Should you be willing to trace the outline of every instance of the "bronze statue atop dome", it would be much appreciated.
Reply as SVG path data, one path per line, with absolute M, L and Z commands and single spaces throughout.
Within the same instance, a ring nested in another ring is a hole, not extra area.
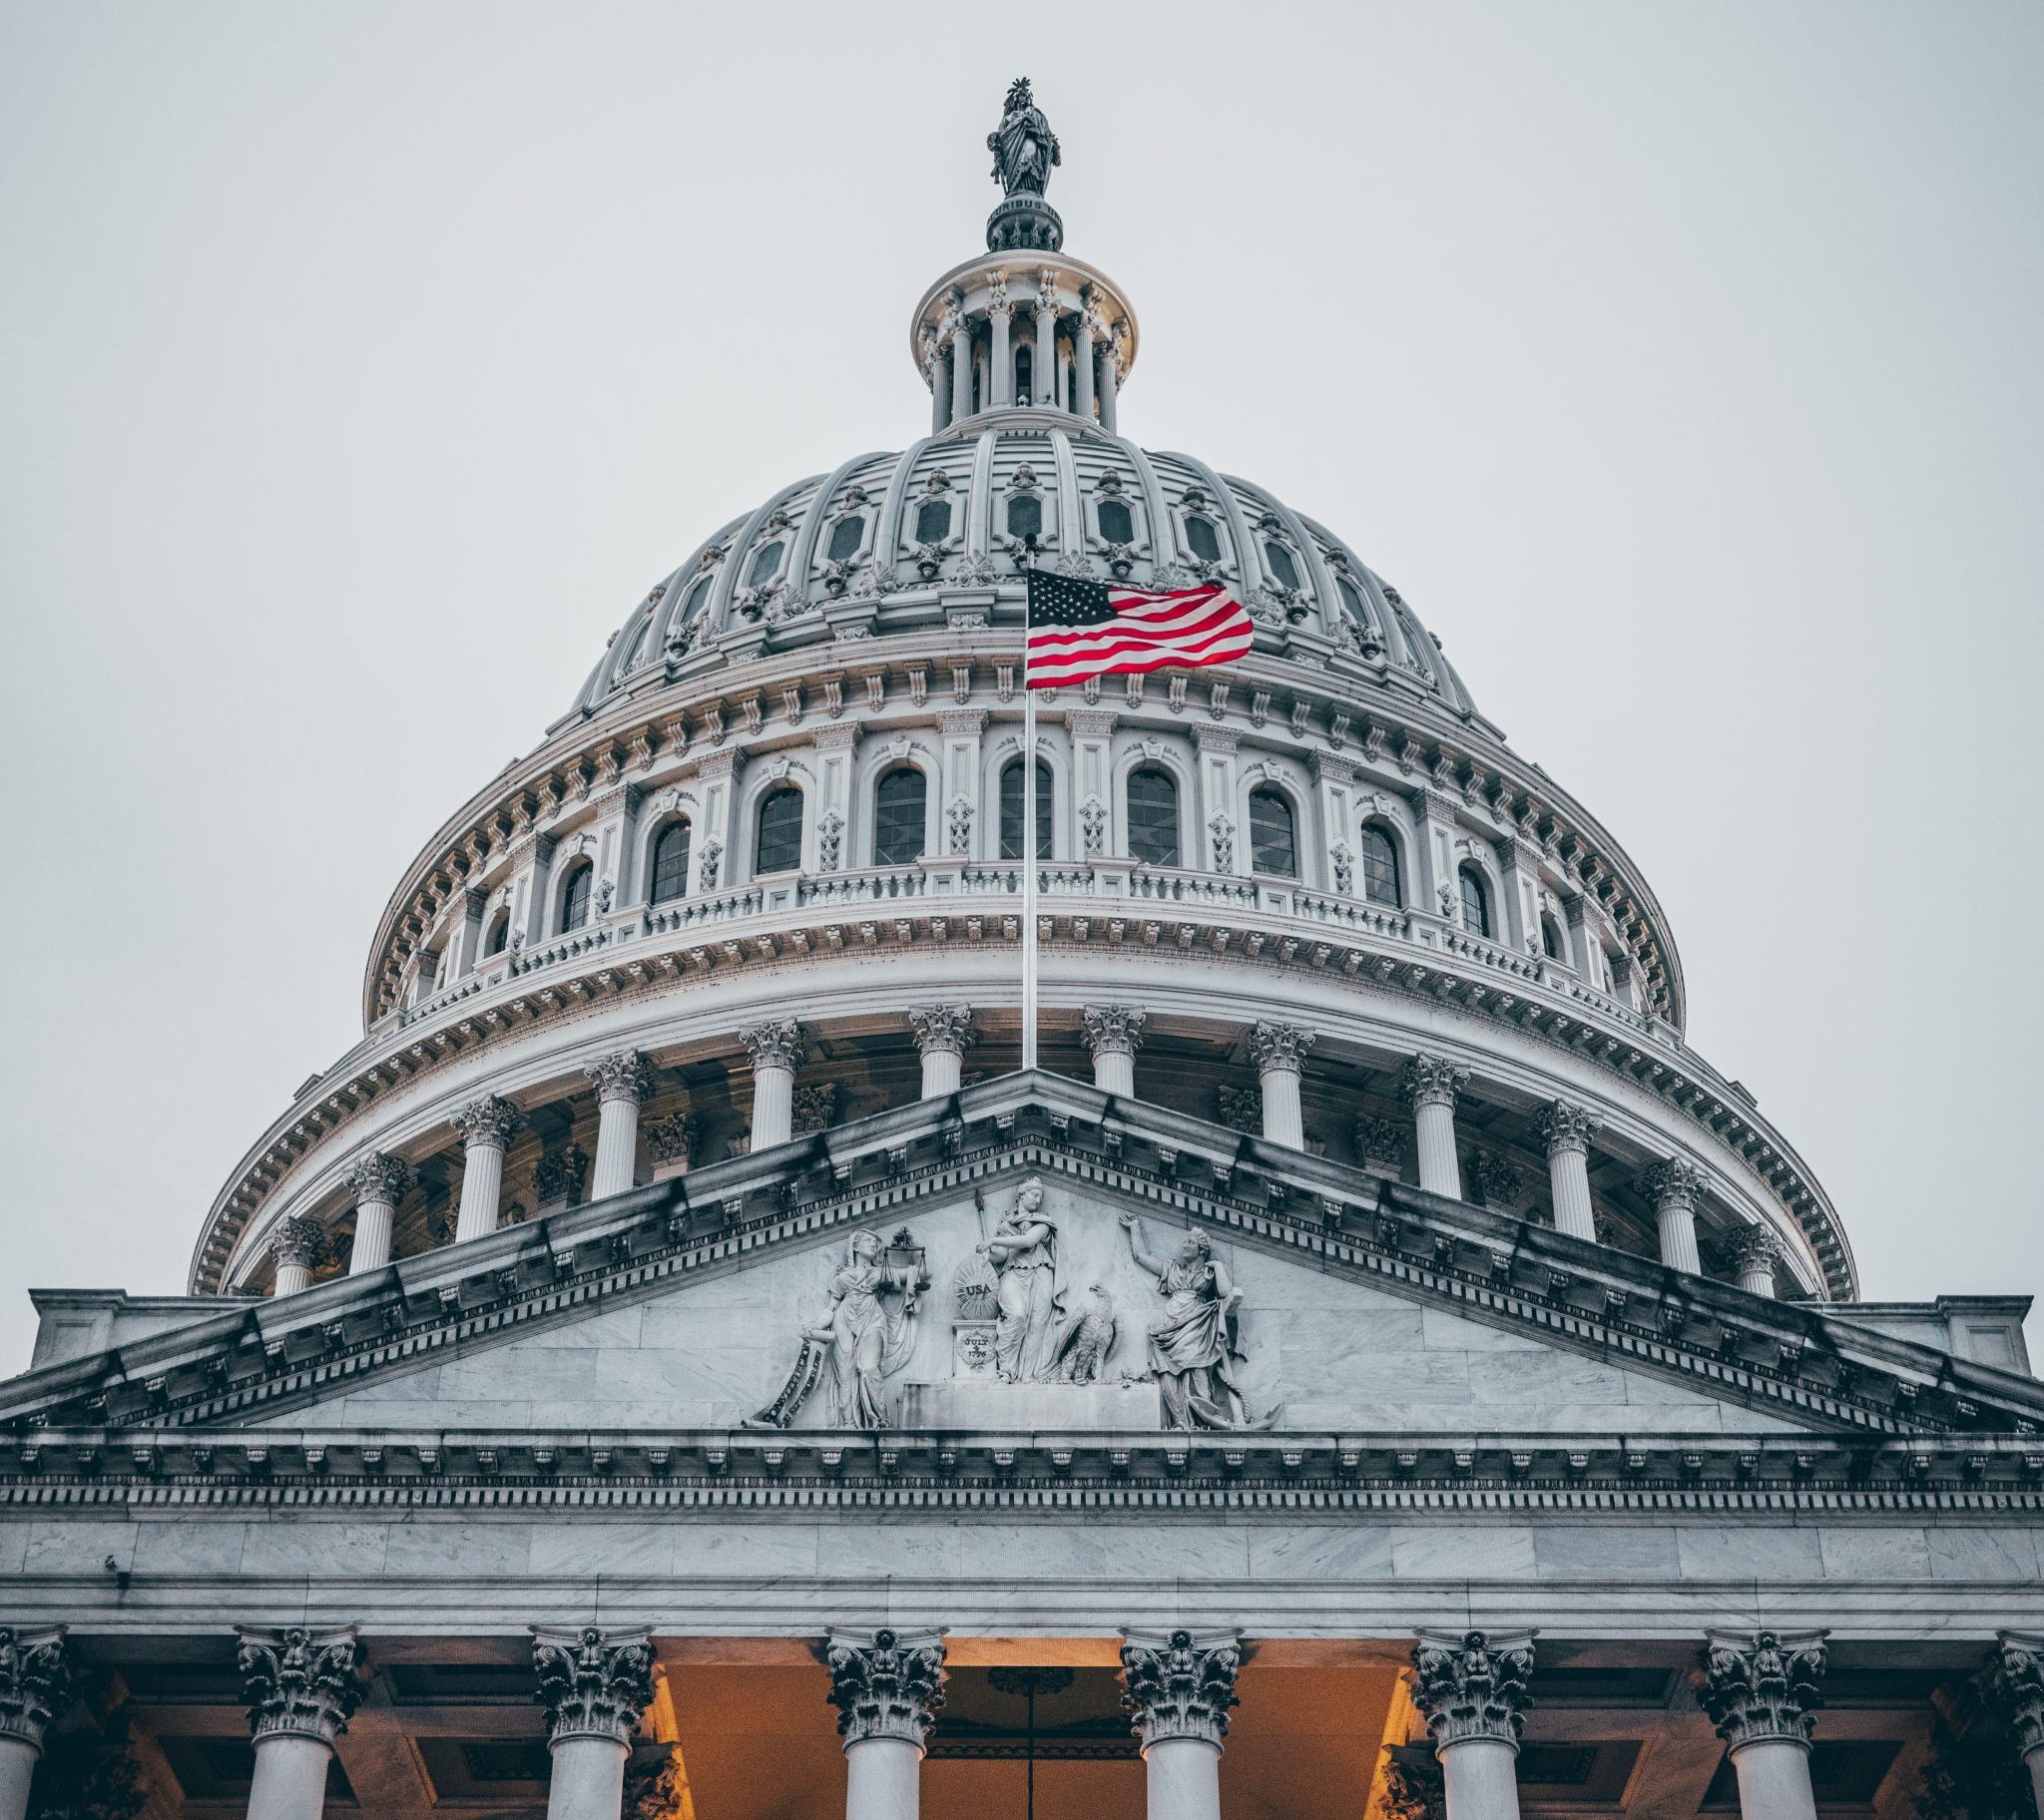
M 1003 117 L 997 129 L 988 136 L 987 147 L 994 155 L 993 179 L 1000 184 L 1008 197 L 1021 193 L 1040 197 L 1045 193 L 1051 169 L 1060 164 L 1060 146 L 1043 112 L 1034 102 L 1030 80 L 1025 77 L 1014 80 L 1005 99 Z

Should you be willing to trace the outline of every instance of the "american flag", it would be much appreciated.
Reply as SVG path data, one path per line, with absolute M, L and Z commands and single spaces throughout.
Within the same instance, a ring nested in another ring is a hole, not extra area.
M 1033 570 L 1028 574 L 1027 686 L 1048 689 L 1108 673 L 1209 666 L 1239 660 L 1253 648 L 1254 627 L 1246 607 L 1222 584 L 1206 584 L 1163 594 Z

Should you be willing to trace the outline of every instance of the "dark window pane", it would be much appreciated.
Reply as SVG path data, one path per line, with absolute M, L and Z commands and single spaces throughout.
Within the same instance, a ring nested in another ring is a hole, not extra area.
M 1250 799 L 1253 870 L 1258 873 L 1285 877 L 1296 877 L 1296 853 L 1293 814 L 1288 802 L 1279 792 L 1266 787 L 1253 791 Z
M 1221 556 L 1219 536 L 1211 520 L 1193 514 L 1185 519 L 1185 532 L 1188 545 L 1195 557 L 1208 562 L 1220 561 Z
M 1017 402 L 1025 404 L 1033 402 L 1033 349 L 1025 344 L 1017 349 L 1015 356 L 1015 397 Z
M 910 766 L 893 769 L 881 777 L 875 791 L 874 863 L 880 865 L 906 864 L 921 858 L 925 849 L 925 811 L 927 787 L 923 774 Z
M 1022 858 L 1022 833 L 1024 810 L 1024 778 L 1021 764 L 1018 759 L 1003 770 L 1000 787 L 1000 858 L 1017 859 Z M 1036 767 L 1036 856 L 1041 859 L 1050 857 L 1053 849 L 1054 787 L 1050 766 L 1039 760 Z
M 589 863 L 584 862 L 573 868 L 565 891 L 561 927 L 564 932 L 580 929 L 588 922 L 594 868 Z
M 1396 849 L 1389 835 L 1381 827 L 1365 826 L 1361 839 L 1361 857 L 1364 894 L 1366 901 L 1397 908 L 1402 901 Z
M 927 500 L 919 508 L 916 520 L 916 541 L 920 543 L 940 543 L 949 535 L 952 506 L 945 500 Z
M 1133 858 L 1155 865 L 1176 866 L 1180 865 L 1178 789 L 1172 776 L 1163 770 L 1147 767 L 1131 773 L 1127 788 L 1130 851 Z
M 1559 961 L 1564 958 L 1565 948 L 1559 927 L 1551 916 L 1543 915 L 1541 922 L 1543 950 L 1547 958 Z
M 796 869 L 800 866 L 803 819 L 803 796 L 798 788 L 787 786 L 771 790 L 762 802 L 758 814 L 755 874 L 766 874 Z
M 1272 575 L 1278 585 L 1289 591 L 1296 592 L 1300 585 L 1297 570 L 1290 552 L 1286 547 L 1274 541 L 1269 541 L 1265 548 Z
M 1347 578 L 1337 575 L 1335 579 L 1337 590 L 1344 605 L 1351 617 L 1360 625 L 1367 625 L 1368 621 L 1358 591 Z
M 1491 935 L 1486 889 L 1479 875 L 1470 867 L 1464 866 L 1459 871 L 1460 893 L 1464 925 L 1469 932 L 1487 938 Z
M 655 845 L 651 898 L 652 902 L 659 903 L 683 896 L 687 888 L 692 835 L 691 823 L 685 819 L 675 822 L 662 831 Z
M 1097 513 L 1101 536 L 1107 542 L 1117 544 L 1130 544 L 1134 536 L 1132 515 L 1127 503 L 1115 500 L 1105 500 L 1098 505 Z
M 509 923 L 509 916 L 508 912 L 500 914 L 492 926 L 486 941 L 485 951 L 487 956 L 494 956 L 503 952 L 508 945 Z
M 839 519 L 833 526 L 827 548 L 826 559 L 833 562 L 846 562 L 858 552 L 863 536 L 863 519 L 859 514 Z
M 1014 495 L 1009 498 L 1006 507 L 1006 522 L 1008 535 L 1019 540 L 1041 535 L 1043 522 L 1042 502 L 1038 497 L 1031 495 Z
M 771 580 L 778 568 L 784 546 L 777 540 L 761 549 L 754 560 L 747 585 L 754 587 L 761 586 Z

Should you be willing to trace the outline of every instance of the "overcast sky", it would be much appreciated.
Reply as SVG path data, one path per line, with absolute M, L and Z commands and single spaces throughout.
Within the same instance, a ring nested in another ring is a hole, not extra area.
M 1253 478 L 1341 533 L 1437 630 L 1484 709 L 1626 843 L 1674 921 L 1701 1052 L 1749 1087 L 1835 1197 L 1872 1298 L 2044 1289 L 2038 1152 L 2044 856 L 2037 691 L 2044 474 L 2044 10 L 2032 4 L 978 7 L 64 4 L 0 4 L 0 737 L 5 737 L 0 1373 L 27 1361 L 32 1283 L 178 1292 L 209 1200 L 291 1091 L 358 1036 L 361 967 L 385 897 L 427 833 L 563 710 L 626 609 L 713 529 L 786 481 L 913 438 L 928 420 L 904 331 L 922 286 L 977 249 L 994 191 L 983 146 L 1010 77 L 1031 73 L 1065 149 L 1052 190 L 1074 252 L 1115 274 L 1144 323 L 1123 431 Z

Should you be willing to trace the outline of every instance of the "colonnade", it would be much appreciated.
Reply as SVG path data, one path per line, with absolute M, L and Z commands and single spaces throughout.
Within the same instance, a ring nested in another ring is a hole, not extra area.
M 1456 1201 L 1464 1197 L 1455 1112 L 1470 1071 L 1446 1059 L 1420 1052 L 1405 1062 L 1400 1085 L 1413 1113 L 1418 1186 Z M 640 1052 L 625 1049 L 599 1058 L 584 1070 L 598 1097 L 598 1130 L 590 1198 L 605 1199 L 634 1185 L 640 1109 L 654 1089 L 654 1067 Z M 457 1242 L 495 1231 L 500 1218 L 505 1153 L 524 1117 L 510 1101 L 487 1093 L 457 1108 L 450 1121 L 462 1141 L 464 1158 L 455 1234 Z M 1598 1241 L 1589 1174 L 1590 1148 L 1602 1123 L 1585 1108 L 1559 1098 L 1540 1108 L 1532 1127 L 1547 1155 L 1555 1227 L 1581 1240 Z M 751 1147 L 760 1151 L 786 1142 L 792 1135 L 796 1077 L 807 1056 L 807 1037 L 797 1019 L 776 1017 L 740 1032 L 752 1065 Z M 1266 1020 L 1252 1026 L 1246 1043 L 1261 1086 L 1261 1136 L 1276 1144 L 1304 1147 L 1300 1075 L 1317 1033 L 1298 1025 Z M 1696 1211 L 1706 1183 L 1698 1166 L 1678 1154 L 1654 1161 L 1637 1183 L 1656 1216 L 1661 1261 L 1674 1270 L 1701 1273 Z M 373 1152 L 357 1161 L 347 1177 L 357 1213 L 350 1272 L 378 1270 L 390 1261 L 393 1214 L 412 1176 L 403 1159 Z M 905 1015 L 920 1056 L 922 1098 L 941 1098 L 959 1091 L 965 1054 L 977 1038 L 969 1005 L 940 1003 L 914 1007 Z M 1082 1008 L 1082 1029 L 1099 1090 L 1126 1098 L 1135 1095 L 1135 1060 L 1148 1018 L 1138 1007 L 1105 1003 Z M 280 1220 L 270 1239 L 277 1295 L 307 1288 L 325 1255 L 325 1231 L 309 1217 Z M 1778 1244 L 1764 1228 L 1751 1224 L 1734 1232 L 1729 1251 L 1740 1288 L 1771 1298 L 1780 1261 Z
M 1702 1639 L 1700 1703 L 1729 1749 L 1744 1820 L 1816 1820 L 1808 1756 L 1827 1663 L 1826 1633 L 1713 1628 Z M 322 1820 L 328 1760 L 365 1690 L 365 1661 L 355 1627 L 238 1630 L 255 1761 L 249 1820 Z M 1441 1767 L 1445 1820 L 1519 1820 L 1516 1764 L 1536 1655 L 1531 1631 L 1420 1631 L 1412 1650 L 1411 1691 Z M 536 1697 L 544 1707 L 551 1762 L 548 1820 L 620 1820 L 626 1759 L 654 1690 L 655 1652 L 647 1631 L 608 1632 L 593 1626 L 532 1629 Z M 1222 1820 L 1220 1766 L 1245 1649 L 1239 1631 L 1124 1631 L 1120 1655 L 1125 1704 L 1146 1763 L 1147 1813 L 1153 1820 Z M 846 1820 L 915 1820 L 926 1739 L 944 1700 L 945 1642 L 940 1631 L 832 1630 L 822 1646 L 845 1759 Z M 72 1703 L 72 1679 L 63 1630 L 17 1632 L 0 1626 L 0 1820 L 26 1820 L 31 1781 L 47 1731 Z M 1997 1635 L 1978 1681 L 2044 1802 L 2044 1638 L 2005 1630 Z
M 1014 406 L 1062 410 L 1116 433 L 1117 397 L 1127 342 L 1126 328 L 1108 321 L 1106 300 L 1093 284 L 1083 285 L 1077 305 L 1059 299 L 1053 267 L 1037 272 L 1035 293 L 1025 298 L 1009 295 L 1004 275 L 995 278 L 984 306 L 968 310 L 955 294 L 939 326 L 925 331 L 924 371 L 932 393 L 932 433 L 938 433 L 980 412 Z M 1015 381 L 1017 335 L 1026 336 L 1030 360 L 1029 396 L 1019 396 Z

